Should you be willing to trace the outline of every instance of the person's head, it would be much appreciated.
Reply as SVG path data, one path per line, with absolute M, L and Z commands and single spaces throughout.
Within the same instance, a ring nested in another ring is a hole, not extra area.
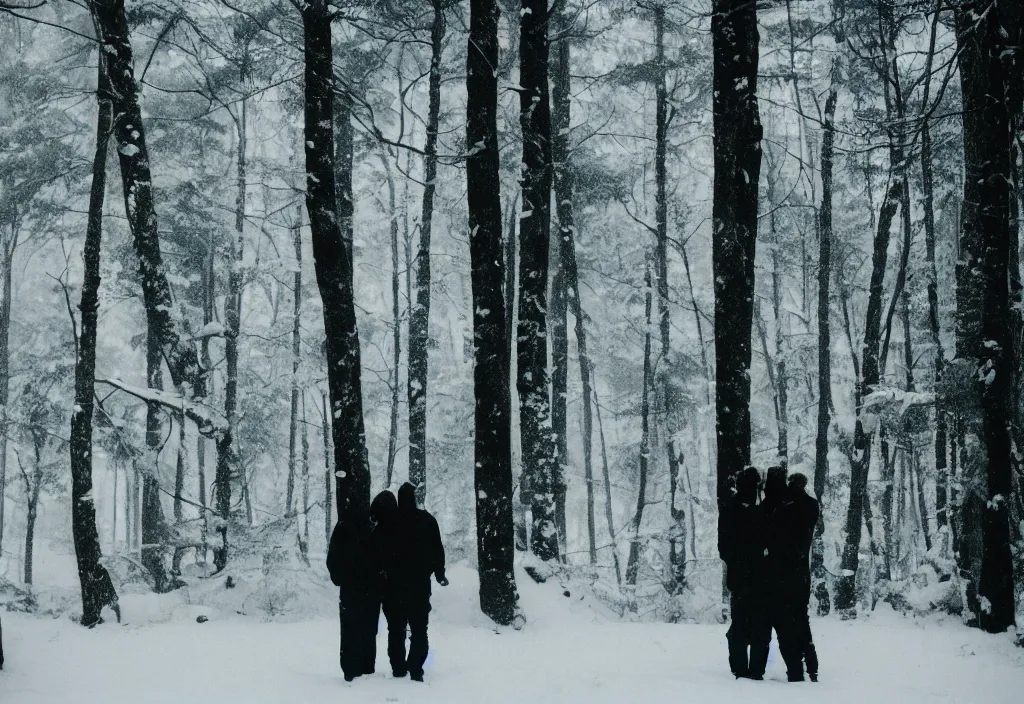
M 766 497 L 780 498 L 785 493 L 787 474 L 787 469 L 783 466 L 776 465 L 768 469 L 764 490 Z
M 389 490 L 384 490 L 377 495 L 373 500 L 370 507 L 370 518 L 376 523 L 386 523 L 394 517 L 398 510 L 398 505 L 394 495 Z
M 407 511 L 416 509 L 417 505 L 414 485 L 409 482 L 404 482 L 398 490 L 398 506 L 400 510 Z
M 806 493 L 806 489 L 808 482 L 808 478 L 803 473 L 795 473 L 789 477 L 788 482 L 789 489 L 793 494 L 798 495 L 802 493 Z
M 743 501 L 753 502 L 756 498 L 761 486 L 761 476 L 759 471 L 756 467 L 748 466 L 738 474 L 736 481 L 737 496 Z

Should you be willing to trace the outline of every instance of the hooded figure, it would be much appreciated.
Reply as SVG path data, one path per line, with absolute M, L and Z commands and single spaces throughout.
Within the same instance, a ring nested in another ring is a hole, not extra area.
M 415 681 L 422 681 L 424 664 L 428 653 L 427 632 L 430 608 L 431 576 L 444 587 L 448 584 L 445 574 L 445 555 L 437 522 L 430 513 L 416 506 L 415 489 L 411 483 L 405 483 L 399 488 L 397 520 L 393 529 L 382 535 L 381 554 L 385 555 L 383 601 L 383 611 L 388 623 L 388 653 L 394 677 L 403 677 L 408 673 Z M 406 636 L 409 631 L 409 649 L 406 655 Z
M 814 532 L 819 516 L 819 503 L 806 493 L 807 477 L 799 472 L 790 477 L 788 486 L 793 504 L 793 516 L 792 535 L 796 547 L 795 560 L 795 568 L 799 582 L 799 599 L 793 606 L 795 614 L 796 630 L 795 636 L 798 640 L 806 666 L 807 673 L 812 681 L 817 681 L 818 669 L 818 661 L 809 622 L 808 609 L 811 586 L 810 555 Z
M 747 467 L 737 476 L 735 496 L 724 506 L 727 516 L 719 542 L 720 556 L 726 564 L 726 577 L 731 596 L 731 622 L 727 634 L 730 668 L 737 678 L 763 679 L 768 657 L 771 627 L 767 619 L 765 572 L 765 540 L 761 510 L 757 503 L 760 486 L 760 474 L 755 467 Z
M 373 500 L 369 514 L 357 508 L 349 509 L 333 531 L 327 557 L 327 565 L 333 583 L 339 587 L 340 642 L 340 662 L 346 681 L 352 681 L 355 677 L 375 673 L 376 637 L 381 604 L 382 569 L 374 538 L 377 523 L 393 517 L 397 510 L 397 504 L 391 492 L 383 492 Z
M 803 651 L 799 614 L 800 604 L 806 604 L 805 593 L 810 594 L 803 586 L 803 575 L 807 570 L 807 566 L 801 567 L 801 549 L 803 530 L 798 508 L 794 500 L 794 494 L 788 486 L 785 467 L 771 467 L 768 472 L 763 505 L 767 542 L 766 566 L 767 570 L 769 617 L 776 634 L 780 652 L 786 664 L 788 679 L 793 682 L 804 680 Z

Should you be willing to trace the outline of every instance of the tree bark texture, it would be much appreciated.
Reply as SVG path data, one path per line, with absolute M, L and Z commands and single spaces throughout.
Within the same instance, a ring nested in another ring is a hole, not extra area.
M 307 178 L 306 203 L 310 223 L 315 271 L 323 305 L 330 400 L 333 423 L 336 504 L 340 517 L 350 510 L 368 513 L 370 497 L 370 473 L 366 447 L 360 375 L 361 358 L 354 302 L 352 255 L 351 242 L 346 242 L 340 222 L 352 214 L 338 211 L 333 128 L 333 84 L 330 12 L 326 0 L 311 0 L 303 6 L 305 69 L 305 157 Z
M 475 460 L 474 482 L 475 488 L 481 611 L 500 624 L 510 624 L 515 616 L 516 589 L 513 568 L 514 539 L 512 514 L 511 411 L 509 380 L 511 349 L 505 326 L 504 275 L 497 120 L 498 8 L 496 0 L 471 0 L 467 63 L 467 180 L 474 332 Z

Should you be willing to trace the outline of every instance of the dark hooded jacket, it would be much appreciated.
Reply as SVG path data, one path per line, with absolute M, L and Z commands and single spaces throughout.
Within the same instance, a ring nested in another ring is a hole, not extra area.
M 350 511 L 347 517 L 337 524 L 332 535 L 327 557 L 327 565 L 333 583 L 340 587 L 340 600 L 346 604 L 355 604 L 379 602 L 383 586 L 383 568 L 385 557 L 381 554 L 379 545 L 382 526 L 393 525 L 397 507 L 393 494 L 383 492 L 374 499 L 368 514 L 357 509 Z
M 393 547 L 383 551 L 387 556 L 388 563 L 385 567 L 386 591 L 390 593 L 398 593 L 430 597 L 431 590 L 430 579 L 434 575 L 439 581 L 445 578 L 445 554 L 437 521 L 430 513 L 416 506 L 415 489 L 411 483 L 404 483 L 399 490 L 396 529 L 390 537 Z
M 757 503 L 759 480 L 755 469 L 743 471 L 737 482 L 736 493 L 725 505 L 726 517 L 719 540 L 720 556 L 726 564 L 727 587 L 733 592 L 759 589 L 764 581 L 765 560 L 764 553 L 766 545 L 762 509 Z

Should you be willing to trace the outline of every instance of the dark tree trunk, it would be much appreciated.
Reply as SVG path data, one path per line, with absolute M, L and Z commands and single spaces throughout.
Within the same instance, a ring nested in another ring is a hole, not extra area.
M 712 35 L 714 56 L 713 97 L 714 147 L 713 222 L 713 272 L 715 284 L 715 313 L 717 468 L 718 529 L 722 532 L 725 513 L 722 509 L 730 494 L 730 480 L 750 462 L 750 390 L 751 340 L 754 292 L 754 265 L 757 230 L 757 191 L 761 162 L 760 142 L 762 135 L 756 96 L 759 39 L 755 3 L 745 0 L 714 0 L 712 20 Z
M 523 470 L 528 475 L 531 498 L 532 525 L 530 534 L 532 551 L 542 560 L 558 559 L 559 551 L 555 509 L 557 462 L 555 445 L 552 441 L 548 367 L 547 298 L 552 170 L 550 107 L 548 87 L 548 0 L 522 0 L 520 58 L 520 117 L 523 139 L 521 182 L 523 205 L 520 217 L 519 294 L 517 337 L 517 389 L 520 401 L 520 428 Z
M 2 488 L 6 486 L 8 427 L 7 411 L 8 407 L 10 382 L 9 357 L 9 342 L 12 301 L 12 287 L 13 257 L 17 242 L 17 227 L 12 223 L 10 240 L 4 243 L 3 278 L 3 299 L 0 303 L 0 554 L 2 554 L 4 530 L 4 492 Z
M 474 480 L 476 500 L 477 538 L 481 609 L 498 624 L 510 624 L 515 616 L 516 589 L 513 568 L 513 546 L 510 391 L 507 381 L 510 373 L 510 341 L 506 333 L 500 185 L 497 122 L 498 10 L 496 0 L 471 0 L 467 64 L 467 180 L 474 329 L 475 463 Z
M 652 304 L 652 286 L 650 265 L 648 262 L 645 280 L 645 341 L 644 348 L 643 385 L 641 397 L 641 426 L 642 430 L 639 463 L 639 484 L 636 508 L 632 522 L 633 536 L 631 540 L 626 569 L 626 583 L 631 586 L 635 586 L 637 582 L 641 547 L 640 542 L 640 533 L 645 505 L 650 453 L 650 403 L 649 396 L 652 369 L 651 348 Z
M 656 272 L 661 352 L 663 361 L 668 362 L 671 320 L 669 306 L 667 208 L 667 133 L 669 118 L 666 79 L 667 68 L 665 58 L 665 6 L 657 3 L 654 7 L 655 41 L 656 105 L 655 166 L 656 193 L 655 198 L 656 260 Z M 667 395 L 663 394 L 662 402 L 667 404 Z
M 161 593 L 167 591 L 168 578 L 164 560 L 164 553 L 167 531 L 160 496 L 160 489 L 157 477 L 159 455 L 163 444 L 163 435 L 160 403 L 147 403 L 146 422 L 146 443 L 147 457 L 146 468 L 142 477 L 142 532 L 141 563 L 153 579 L 154 591 Z M 161 349 L 155 337 L 147 335 L 147 384 L 149 388 L 163 390 L 163 382 Z
M 298 432 L 300 391 L 299 384 L 299 373 L 301 353 L 301 313 L 302 291 L 302 262 L 301 219 L 297 219 L 293 232 L 293 248 L 296 264 L 293 281 L 292 366 L 292 372 L 290 404 L 289 447 L 288 472 L 286 486 L 285 513 L 287 517 L 292 514 L 295 475 L 298 458 Z
M 417 501 L 421 505 L 425 504 L 427 466 L 426 399 L 428 380 L 428 354 L 431 275 L 430 251 L 437 172 L 437 143 L 440 117 L 441 65 L 445 24 L 442 0 L 432 0 L 433 14 L 431 29 L 431 60 L 428 87 L 428 110 L 424 154 L 424 187 L 421 210 L 419 247 L 415 261 L 416 273 L 416 296 L 409 323 L 408 380 L 409 446 L 409 480 L 416 488 Z
M 43 427 L 33 428 L 34 462 L 33 474 L 31 478 L 25 475 L 27 504 L 26 519 L 26 530 L 24 550 L 24 584 L 30 587 L 33 583 L 34 547 L 35 527 L 38 514 L 38 506 L 43 476 L 42 459 L 42 452 L 46 442 L 46 437 Z
M 370 498 L 370 474 L 366 447 L 360 378 L 361 360 L 354 302 L 352 254 L 351 242 L 346 242 L 340 222 L 351 217 L 351 213 L 339 212 L 336 197 L 336 173 L 334 161 L 332 48 L 330 14 L 326 0 L 310 0 L 303 7 L 305 66 L 305 156 L 307 177 L 306 204 L 310 222 L 315 271 L 323 305 L 329 390 L 331 403 L 336 479 L 336 503 L 341 517 L 349 510 L 368 511 Z
M 180 335 L 171 316 L 172 304 L 171 291 L 164 270 L 153 200 L 152 179 L 136 83 L 133 72 L 133 55 L 123 1 L 117 0 L 91 0 L 90 9 L 106 50 L 115 113 L 114 134 L 117 142 L 126 212 L 138 261 L 149 334 L 155 336 L 176 388 L 187 384 L 192 394 L 203 396 L 205 389 L 205 376 L 195 349 L 187 338 Z
M 401 278 L 399 250 L 399 232 L 398 211 L 395 182 L 392 174 L 388 155 L 385 151 L 382 157 L 387 178 L 390 214 L 389 219 L 392 267 L 392 342 L 391 399 L 389 433 L 385 478 L 385 486 L 391 486 L 397 453 L 398 441 L 399 409 L 401 393 L 400 387 L 401 345 L 401 313 L 400 300 Z
M 71 417 L 70 448 L 72 528 L 83 606 L 82 624 L 90 627 L 100 622 L 102 607 L 109 605 L 116 608 L 117 596 L 111 578 L 100 561 L 102 557 L 96 521 L 92 479 L 92 431 L 100 273 L 100 261 L 107 147 L 113 129 L 114 107 L 107 75 L 112 48 L 106 41 L 98 50 L 98 118 L 86 237 L 83 254 L 84 268 L 81 301 L 79 305 L 81 316 L 75 371 L 75 406 Z
M 334 104 L 337 139 L 334 168 L 337 180 L 335 196 L 342 240 L 346 247 L 349 255 L 349 269 L 348 276 L 351 277 L 353 251 L 352 247 L 354 230 L 354 211 L 355 205 L 353 187 L 354 149 L 354 133 L 352 125 L 352 97 L 346 90 L 336 90 Z
M 851 457 L 851 477 L 850 500 L 846 521 L 846 539 L 841 560 L 841 572 L 835 589 L 835 608 L 849 616 L 856 616 L 856 582 L 865 503 L 869 500 L 867 489 L 871 458 L 871 432 L 865 428 L 860 405 L 861 399 L 872 392 L 879 382 L 879 367 L 883 289 L 892 224 L 901 199 L 904 181 L 898 178 L 892 180 L 883 201 L 874 240 L 871 275 L 862 352 L 853 453 Z
M 309 443 L 305 393 L 303 392 L 301 400 L 302 415 L 301 434 L 301 444 L 302 448 L 301 465 L 302 489 L 302 507 L 300 523 L 301 529 L 299 536 L 300 555 L 308 562 L 309 533 L 310 483 Z
M 958 323 L 977 312 L 973 335 L 958 333 L 957 356 L 977 361 L 982 418 L 982 437 L 986 452 L 987 499 L 982 508 L 982 556 L 978 591 L 980 604 L 979 625 L 989 632 L 1002 632 L 1014 624 L 1015 604 L 1008 510 L 1013 462 L 1010 433 L 1013 354 L 1009 280 L 1009 207 L 1011 172 L 1009 159 L 1012 134 L 1004 72 L 1001 58 L 1007 50 L 997 5 L 975 0 L 956 8 L 963 109 L 965 175 L 961 260 L 972 274 L 959 282 L 977 292 L 967 300 L 980 304 L 958 313 Z
M 585 322 L 579 290 L 579 278 L 575 247 L 575 220 L 574 216 L 575 174 L 571 162 L 571 77 L 570 68 L 571 50 L 568 18 L 562 13 L 558 18 L 558 38 L 556 67 L 552 80 L 553 117 L 552 134 L 552 152 L 554 168 L 554 194 L 559 226 L 558 254 L 560 279 L 555 288 L 561 291 L 561 299 L 554 305 L 556 324 L 564 325 L 565 345 L 564 364 L 558 361 L 560 344 L 556 329 L 553 345 L 555 365 L 553 397 L 555 401 L 556 432 L 559 436 L 559 464 L 564 467 L 567 463 L 566 434 L 567 418 L 565 393 L 568 373 L 568 356 L 567 313 L 570 306 L 574 318 L 582 392 L 582 410 L 584 473 L 587 495 L 588 552 L 590 565 L 597 563 L 594 484 L 592 446 L 593 432 L 592 367 L 588 352 Z M 564 518 L 564 469 L 560 494 L 561 512 L 560 518 Z M 559 384 L 559 373 L 564 374 L 565 380 Z M 561 431 L 557 424 L 561 417 Z
M 324 506 L 325 528 L 325 546 L 329 546 L 331 534 L 335 523 L 332 506 L 333 485 L 330 459 L 331 441 L 331 419 L 329 414 L 327 394 L 325 392 L 322 396 L 322 426 L 321 430 L 324 459 L 324 477 L 325 485 Z
M 830 303 L 833 229 L 832 210 L 835 129 L 834 125 L 839 75 L 837 62 L 833 62 L 830 88 L 825 104 L 823 127 L 824 131 L 821 158 L 822 198 L 819 219 L 818 303 L 817 307 L 818 325 L 818 398 L 815 455 L 814 490 L 822 509 L 825 503 L 825 494 L 829 471 L 828 462 L 831 394 L 831 344 Z M 826 583 L 826 572 L 824 562 L 824 510 L 820 510 L 814 533 L 811 558 L 813 584 L 819 617 L 831 612 L 831 602 Z
M 617 546 L 616 534 L 614 526 L 614 520 L 609 465 L 607 453 L 607 449 L 600 410 L 600 402 L 594 389 L 594 405 L 598 426 L 602 465 L 602 478 L 605 488 L 605 513 L 606 521 L 612 553 L 617 582 L 620 588 L 622 584 L 622 574 Z

